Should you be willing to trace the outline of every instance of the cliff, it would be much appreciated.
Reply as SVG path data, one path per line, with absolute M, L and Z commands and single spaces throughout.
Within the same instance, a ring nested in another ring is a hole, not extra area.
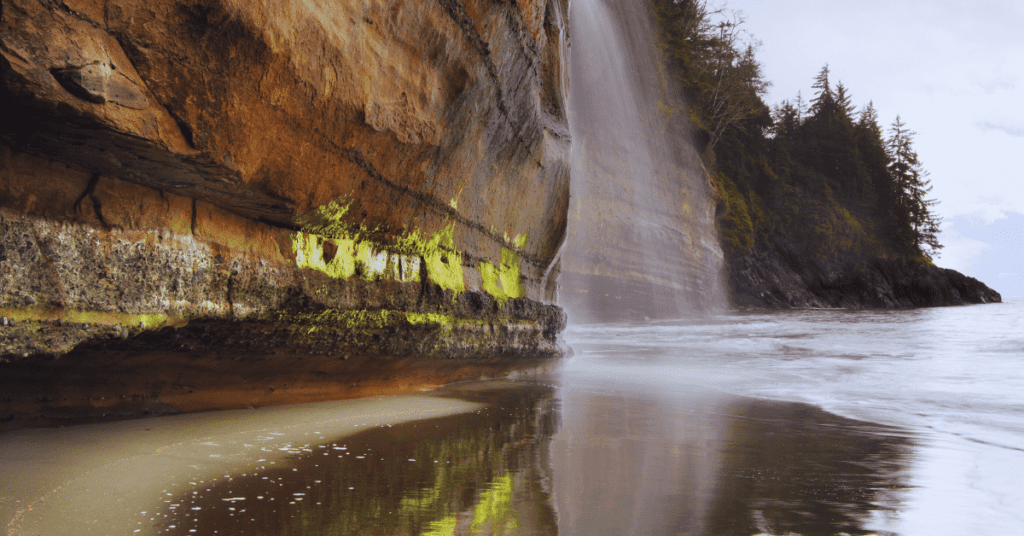
M 801 256 L 793 246 L 777 239 L 775 249 L 756 249 L 747 254 L 729 259 L 727 266 L 731 304 L 740 307 L 769 308 L 904 308 L 996 303 L 1001 302 L 1001 295 L 981 282 L 950 269 L 944 269 L 920 260 L 874 258 L 863 260 L 844 259 L 814 260 Z
M 436 3 L 201 0 L 98 1 L 1 0 L 0 5 L 0 289 L 0 348 L 3 385 L 0 419 L 20 422 L 255 405 L 397 392 L 469 377 L 534 366 L 560 354 L 555 338 L 566 320 L 556 305 L 553 262 L 565 235 L 569 192 L 565 1 L 523 0 L 507 3 L 443 0 Z

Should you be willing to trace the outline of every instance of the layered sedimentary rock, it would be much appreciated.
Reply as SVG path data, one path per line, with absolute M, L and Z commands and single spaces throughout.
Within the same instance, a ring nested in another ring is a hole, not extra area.
M 715 193 L 691 140 L 685 102 L 665 73 L 654 40 L 647 1 L 577 0 L 572 3 L 572 63 L 571 126 L 573 135 L 572 198 L 569 219 L 569 238 L 561 261 L 560 298 L 573 320 L 586 321 L 688 316 L 725 307 L 724 293 L 719 279 L 723 258 L 715 229 Z
M 109 396 L 161 407 L 160 397 L 174 389 L 186 394 L 204 373 L 265 393 L 267 376 L 314 374 L 307 398 L 399 390 L 515 368 L 511 355 L 531 364 L 558 354 L 555 338 L 565 319 L 555 306 L 553 261 L 565 236 L 569 189 L 565 1 L 559 0 L 401 2 L 384 0 L 357 2 L 214 0 L 1 0 L 0 19 L 0 308 L 8 321 L 0 337 L 4 366 L 22 376 L 21 401 L 8 397 L 0 417 L 17 418 L 47 409 L 110 407 Z M 89 378 L 92 364 L 107 366 L 111 386 L 62 401 L 53 376 Z M 469 358 L 459 367 L 382 364 L 381 357 Z M 224 356 L 270 360 L 260 367 L 223 367 Z M 359 378 L 378 391 L 341 388 L 351 376 L 376 368 Z M 174 364 L 148 382 L 142 372 L 159 361 Z M 171 404 L 192 409 L 217 406 L 212 394 L 206 400 Z M 226 406 L 269 402 L 256 396 Z

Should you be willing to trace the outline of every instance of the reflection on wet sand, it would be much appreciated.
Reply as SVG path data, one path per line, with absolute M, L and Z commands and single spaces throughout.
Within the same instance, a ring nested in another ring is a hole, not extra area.
M 895 509 L 905 488 L 912 443 L 898 430 L 834 416 L 809 405 L 727 397 L 708 392 L 650 396 L 599 393 L 566 387 L 561 392 L 566 409 L 562 427 L 552 443 L 555 499 L 561 534 L 714 535 L 799 534 L 806 535 L 871 534 L 871 523 Z
M 896 512 L 901 502 L 901 492 L 908 488 L 909 463 L 912 458 L 912 445 L 908 437 L 891 428 L 841 418 L 804 404 L 747 400 L 731 404 L 728 409 L 729 423 L 716 497 L 709 518 L 709 533 L 744 535 L 761 533 L 819 535 L 847 534 L 856 535 L 873 533 L 872 521 Z
M 450 394 L 488 404 L 478 412 L 380 428 L 320 444 L 291 445 L 292 456 L 284 462 L 260 464 L 250 472 L 211 482 L 195 482 L 187 492 L 168 501 L 161 530 L 165 534 L 384 535 L 496 534 L 556 534 L 555 516 L 546 484 L 550 479 L 547 450 L 559 416 L 553 405 L 553 388 L 531 384 L 512 387 L 499 383 L 497 389 L 484 390 L 456 389 Z
M 641 534 L 645 535 L 868 534 L 874 521 L 894 510 L 901 499 L 912 442 L 899 430 L 838 417 L 807 405 L 730 397 L 700 392 L 640 395 L 633 391 L 592 391 L 564 386 L 559 390 L 531 383 L 464 386 L 450 394 L 488 405 L 478 412 L 380 428 L 325 443 L 289 445 L 291 457 L 276 463 L 261 463 L 250 472 L 211 482 L 195 482 L 185 493 L 168 500 L 161 532 L 173 534 L 302 534 L 419 535 L 522 534 L 547 535 Z

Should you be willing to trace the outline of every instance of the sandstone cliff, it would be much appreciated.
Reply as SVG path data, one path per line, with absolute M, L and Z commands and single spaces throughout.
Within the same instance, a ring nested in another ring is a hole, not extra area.
M 0 418 L 23 419 L 38 413 L 132 411 L 144 407 L 168 411 L 289 401 L 267 378 L 282 384 L 301 372 L 306 399 L 391 392 L 476 374 L 505 372 L 519 365 L 485 356 L 516 355 L 524 364 L 558 355 L 555 337 L 565 318 L 554 305 L 553 261 L 564 238 L 569 194 L 565 0 L 300 2 L 293 0 L 1 0 L 0 19 L 0 311 L 9 321 L 0 334 L 6 382 L 19 385 L 0 407 Z M 390 358 L 427 358 L 428 365 L 383 365 Z M 478 361 L 448 368 L 430 360 L 443 356 Z M 225 358 L 261 360 L 262 366 L 222 366 Z M 232 385 L 241 393 L 232 400 L 215 394 Z M 71 386 L 55 386 L 55 377 L 76 378 Z

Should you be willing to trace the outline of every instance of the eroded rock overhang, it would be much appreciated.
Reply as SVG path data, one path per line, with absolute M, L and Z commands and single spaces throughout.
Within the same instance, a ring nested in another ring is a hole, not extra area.
M 564 238 L 569 187 L 565 0 L 324 2 L 215 0 L 172 1 L 4 0 L 0 4 L 0 278 L 0 308 L 8 321 L 0 350 L 8 366 L 59 356 L 64 364 L 116 355 L 145 367 L 141 354 L 155 348 L 194 364 L 133 395 L 152 401 L 161 389 L 195 390 L 188 370 L 215 370 L 216 355 L 274 355 L 282 364 L 301 354 L 324 362 L 298 368 L 330 379 L 358 373 L 356 363 L 374 356 L 478 359 L 497 374 L 510 369 L 496 354 L 541 360 L 558 354 L 555 338 L 565 318 L 553 304 L 558 250 Z M 432 373 L 426 367 L 418 383 L 439 383 L 464 372 Z M 284 373 L 270 366 L 263 375 Z

